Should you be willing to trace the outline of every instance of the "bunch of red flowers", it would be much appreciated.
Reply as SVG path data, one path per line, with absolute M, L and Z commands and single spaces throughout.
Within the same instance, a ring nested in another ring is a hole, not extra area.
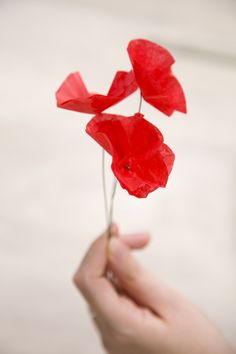
M 151 192 L 160 187 L 165 187 L 174 162 L 175 156 L 173 152 L 164 142 L 163 135 L 156 126 L 147 121 L 139 111 L 132 116 L 126 116 L 103 113 L 106 109 L 123 100 L 139 88 L 143 99 L 169 117 L 175 110 L 186 114 L 186 101 L 181 85 L 172 73 L 171 67 L 175 60 L 167 50 L 155 43 L 140 38 L 130 41 L 127 49 L 133 69 L 129 72 L 117 71 L 107 95 L 96 94 L 88 92 L 79 72 L 69 74 L 56 93 L 57 106 L 66 109 L 95 115 L 86 126 L 86 132 L 102 146 L 112 157 L 112 171 L 122 187 L 127 190 L 130 194 L 143 199 Z

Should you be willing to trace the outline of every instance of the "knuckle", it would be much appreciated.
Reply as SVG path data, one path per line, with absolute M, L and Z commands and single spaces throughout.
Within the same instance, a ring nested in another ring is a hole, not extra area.
M 78 288 L 78 284 L 80 283 L 80 276 L 79 271 L 77 271 L 73 274 L 72 281 Z
M 134 272 L 128 272 L 127 275 L 126 280 L 128 283 L 132 283 L 132 287 L 133 286 L 139 285 L 144 283 L 142 282 L 144 282 L 146 278 L 146 274 L 141 270 Z
M 132 329 L 125 327 L 117 329 L 114 331 L 113 332 L 111 338 L 112 338 L 114 342 L 118 344 L 121 348 L 124 348 L 131 345 L 135 342 L 136 335 Z
M 86 281 L 85 278 L 86 278 L 84 274 L 84 272 L 82 272 L 79 268 L 73 276 L 73 282 L 79 290 L 82 290 L 85 286 Z
M 107 350 L 109 352 L 111 348 L 111 342 L 107 337 L 103 337 L 103 335 L 101 339 L 102 345 L 106 351 Z

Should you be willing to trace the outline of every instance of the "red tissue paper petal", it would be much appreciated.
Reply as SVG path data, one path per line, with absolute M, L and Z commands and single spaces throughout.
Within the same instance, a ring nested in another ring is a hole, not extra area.
M 112 155 L 112 169 L 121 186 L 131 194 L 139 198 L 145 198 L 151 192 L 160 187 L 165 187 L 170 173 L 172 169 L 175 157 L 172 151 L 163 141 L 163 136 L 158 128 L 143 118 L 143 114 L 137 113 L 133 116 L 127 117 L 119 115 L 109 114 L 98 114 L 91 119 L 86 128 L 86 132 L 102 146 L 108 153 Z
M 137 83 L 140 88 L 143 97 L 146 101 L 165 114 L 169 116 L 175 111 L 179 111 L 186 114 L 186 102 L 183 90 L 180 84 L 171 71 L 171 66 L 175 61 L 174 59 L 168 51 L 159 45 L 150 41 L 142 39 L 137 39 L 129 42 L 127 50 L 132 64 Z
M 83 81 L 79 72 L 71 73 L 65 80 L 59 88 L 56 93 L 57 106 L 62 108 L 79 112 L 93 114 L 100 113 L 111 106 L 119 102 L 134 92 L 137 88 L 137 84 L 134 75 L 133 71 L 128 72 L 122 71 L 118 71 L 115 76 L 112 83 L 107 95 L 89 93 Z

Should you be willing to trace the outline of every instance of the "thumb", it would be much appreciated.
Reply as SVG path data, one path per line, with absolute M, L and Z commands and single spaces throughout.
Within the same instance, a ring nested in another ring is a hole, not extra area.
M 109 267 L 114 272 L 120 283 L 124 291 L 136 302 L 140 305 L 147 307 L 161 317 L 164 317 L 170 308 L 173 308 L 173 302 L 175 302 L 176 296 L 175 292 L 165 284 L 159 280 L 155 279 L 155 277 L 140 264 L 132 254 L 127 246 L 119 239 L 115 237 L 112 237 L 109 243 Z

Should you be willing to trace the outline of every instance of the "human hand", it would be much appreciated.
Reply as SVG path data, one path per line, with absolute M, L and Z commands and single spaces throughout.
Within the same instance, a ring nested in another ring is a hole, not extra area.
M 129 250 L 143 248 L 148 242 L 149 238 L 147 234 L 130 235 L 124 238 L 119 238 L 117 226 L 112 225 L 112 239 L 108 241 L 106 232 L 92 244 L 74 277 L 74 282 L 89 304 L 95 323 L 100 333 L 103 344 L 108 353 L 113 354 L 229 354 L 235 353 L 229 346 L 223 336 L 205 316 L 194 306 L 178 293 L 163 282 L 157 279 L 136 260 Z M 108 269 L 114 273 L 115 281 L 109 281 L 106 275 Z

